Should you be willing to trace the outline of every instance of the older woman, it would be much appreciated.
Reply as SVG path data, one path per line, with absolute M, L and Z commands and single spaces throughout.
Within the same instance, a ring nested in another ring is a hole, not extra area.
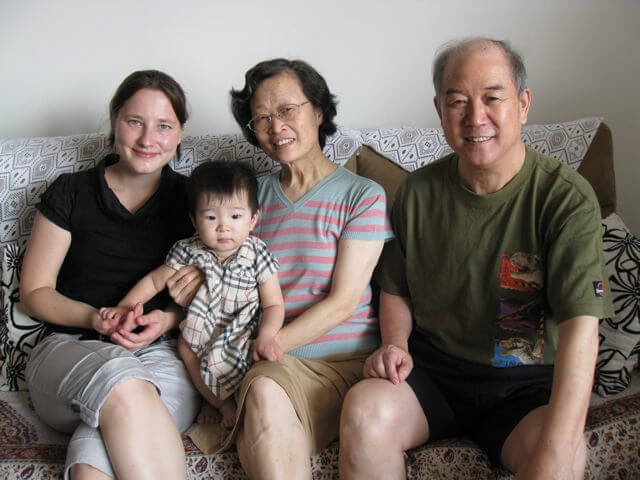
M 241 463 L 251 478 L 310 478 L 310 455 L 322 449 L 337 437 L 341 405 L 348 388 L 360 379 L 366 355 L 378 344 L 378 326 L 371 304 L 370 278 L 385 241 L 392 236 L 385 212 L 385 194 L 381 187 L 338 166 L 322 154 L 326 137 L 335 132 L 336 103 L 322 76 L 305 62 L 274 59 L 257 64 L 246 73 L 243 90 L 232 90 L 232 111 L 246 138 L 282 166 L 279 173 L 261 179 L 259 189 L 261 216 L 255 231 L 266 242 L 281 264 L 280 279 L 285 301 L 285 325 L 276 337 L 283 350 L 289 352 L 282 363 L 259 362 L 250 370 L 238 394 L 239 412 L 244 412 L 234 430 Z
M 139 278 L 162 262 L 172 243 L 192 233 L 186 206 L 185 179 L 166 165 L 178 152 L 188 114 L 184 92 L 174 79 L 160 71 L 148 70 L 133 73 L 122 81 L 110 103 L 112 153 L 90 170 L 60 176 L 42 196 L 24 258 L 20 288 L 21 303 L 27 313 L 46 322 L 50 334 L 31 351 L 25 376 L 36 412 L 54 429 L 73 434 L 69 443 L 64 476 L 75 479 L 185 479 L 185 458 L 179 431 L 190 426 L 201 402 L 178 355 L 175 341 L 163 334 L 176 327 L 182 316 L 180 309 L 170 307 L 167 294 L 157 296 L 146 304 L 146 315 L 139 304 L 121 325 L 101 320 L 98 307 L 116 304 Z M 172 294 L 184 304 L 184 292 L 195 291 L 196 286 L 184 289 L 194 271 L 182 275 Z M 196 271 L 195 285 L 201 282 Z

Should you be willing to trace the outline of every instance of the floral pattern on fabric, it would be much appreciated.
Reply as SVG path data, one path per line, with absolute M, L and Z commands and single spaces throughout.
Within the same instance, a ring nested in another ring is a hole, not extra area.
M 611 290 L 615 314 L 613 318 L 600 319 L 599 336 L 600 345 L 597 366 L 597 374 L 594 389 L 599 395 L 604 396 L 620 392 L 627 388 L 631 381 L 631 370 L 637 365 L 640 337 L 640 240 L 629 231 L 618 215 L 614 213 L 603 220 L 603 247 L 607 276 Z

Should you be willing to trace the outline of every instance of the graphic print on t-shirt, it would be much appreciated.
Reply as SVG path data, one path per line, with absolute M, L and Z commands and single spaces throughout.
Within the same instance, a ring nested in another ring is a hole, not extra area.
M 498 316 L 496 328 L 496 337 L 494 341 L 494 355 L 492 359 L 492 364 L 497 367 L 505 367 L 528 364 L 541 364 L 543 360 L 544 334 L 544 300 L 543 296 L 544 274 L 540 255 L 522 252 L 503 253 L 499 277 L 500 310 Z

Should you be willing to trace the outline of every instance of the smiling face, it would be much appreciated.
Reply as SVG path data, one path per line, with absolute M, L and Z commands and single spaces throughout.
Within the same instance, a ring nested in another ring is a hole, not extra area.
M 224 261 L 238 250 L 247 238 L 257 222 L 258 213 L 252 214 L 246 191 L 235 192 L 232 197 L 224 197 L 214 196 L 207 193 L 201 193 L 193 220 L 194 226 L 199 235 L 202 242 L 214 252 L 220 261 Z
M 453 53 L 443 71 L 441 90 L 434 99 L 444 132 L 449 145 L 460 157 L 461 166 L 484 170 L 495 171 L 512 166 L 524 159 L 524 146 L 520 137 L 521 126 L 526 122 L 532 94 L 526 89 L 519 95 L 514 82 L 511 66 L 504 53 L 498 47 L 485 43 L 477 43 L 465 47 L 462 51 Z
M 170 102 L 166 95 L 162 91 L 145 88 L 137 91 L 134 95 L 129 98 L 112 121 L 112 129 L 114 133 L 114 148 L 120 159 L 119 165 L 136 174 L 151 174 L 158 173 L 171 159 L 176 154 L 176 149 L 182 138 L 182 128 Z
M 285 105 L 296 104 L 302 104 L 308 101 L 295 74 L 285 72 L 266 79 L 259 84 L 251 101 L 251 108 L 252 118 L 261 115 L 272 115 L 271 125 L 267 130 L 256 132 L 256 137 L 262 149 L 269 157 L 283 164 L 292 163 L 301 159 L 308 159 L 322 153 L 318 138 L 318 130 L 323 118 L 321 111 L 309 102 L 299 107 L 293 119 L 286 121 L 277 118 L 274 114 Z

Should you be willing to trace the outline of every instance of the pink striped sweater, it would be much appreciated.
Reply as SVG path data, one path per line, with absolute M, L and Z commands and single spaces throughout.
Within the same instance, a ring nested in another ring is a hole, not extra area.
M 261 207 L 260 219 L 253 233 L 265 241 L 280 263 L 279 277 L 285 301 L 285 323 L 294 319 L 312 305 L 324 299 L 329 292 L 340 239 L 373 240 L 389 240 L 393 237 L 386 213 L 385 191 L 378 184 L 341 167 L 317 184 L 304 196 L 296 202 L 291 202 L 282 191 L 277 173 L 260 179 L 258 195 Z M 317 358 L 330 355 L 365 351 L 375 348 L 379 342 L 377 318 L 371 305 L 372 295 L 369 285 L 362 294 L 359 304 L 351 317 L 313 342 L 289 353 L 308 358 Z

